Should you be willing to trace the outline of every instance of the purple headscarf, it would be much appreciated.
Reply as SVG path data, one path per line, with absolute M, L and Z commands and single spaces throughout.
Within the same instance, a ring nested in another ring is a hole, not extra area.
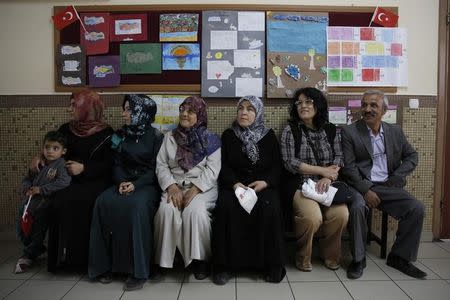
M 206 157 L 216 151 L 221 145 L 220 138 L 215 134 L 207 130 L 207 115 L 206 104 L 203 99 L 199 97 L 193 96 L 186 98 L 180 106 L 180 110 L 183 107 L 188 107 L 196 112 L 197 118 L 196 124 L 189 128 L 184 128 L 179 125 L 173 131 L 173 135 L 178 146 L 175 159 L 177 160 L 180 167 L 186 171 L 190 170 Z

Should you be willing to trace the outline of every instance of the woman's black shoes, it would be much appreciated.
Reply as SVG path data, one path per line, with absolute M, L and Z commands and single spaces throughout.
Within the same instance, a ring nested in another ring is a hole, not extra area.
M 103 274 L 102 274 L 97 277 L 98 282 L 102 283 L 103 284 L 108 284 L 112 282 L 113 280 L 112 274 L 111 272 L 107 272 Z
M 146 279 L 141 279 L 130 276 L 126 281 L 123 289 L 126 291 L 131 291 L 135 290 L 142 289 L 146 281 Z
M 200 280 L 206 279 L 210 274 L 210 268 L 209 264 L 205 261 L 199 260 L 193 260 L 192 263 L 192 269 L 195 279 Z
M 216 274 L 214 274 L 213 278 L 213 282 L 218 285 L 224 285 L 229 281 L 230 275 L 228 272 L 220 272 Z

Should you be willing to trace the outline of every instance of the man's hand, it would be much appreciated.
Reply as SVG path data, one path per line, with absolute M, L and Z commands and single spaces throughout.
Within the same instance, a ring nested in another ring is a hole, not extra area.
M 364 200 L 365 200 L 368 207 L 371 208 L 375 208 L 379 205 L 381 201 L 377 194 L 373 191 L 369 189 L 365 195 L 364 196 Z
M 202 191 L 197 187 L 198 186 L 192 185 L 192 187 L 184 194 L 183 201 L 184 202 L 183 205 L 184 208 L 188 206 L 191 202 L 194 197 Z
M 167 203 L 172 202 L 174 206 L 181 210 L 183 202 L 183 195 L 179 187 L 174 183 L 167 188 Z
M 81 163 L 75 161 L 69 160 L 66 163 L 66 168 L 69 174 L 69 175 L 74 176 L 81 174 L 84 170 L 84 165 Z

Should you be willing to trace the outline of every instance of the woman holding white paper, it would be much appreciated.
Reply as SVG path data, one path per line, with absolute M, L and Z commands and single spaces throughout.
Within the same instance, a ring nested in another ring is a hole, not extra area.
M 348 220 L 348 210 L 345 204 L 333 204 L 327 207 L 308 197 L 302 191 L 302 184 L 310 178 L 316 182 L 315 187 L 317 193 L 321 194 L 327 192 L 332 182 L 337 179 L 339 170 L 343 163 L 343 159 L 339 133 L 334 125 L 328 122 L 328 105 L 325 96 L 317 89 L 309 87 L 298 90 L 294 97 L 290 113 L 291 118 L 288 126 L 283 130 L 280 143 L 283 162 L 285 167 L 292 175 L 290 180 L 286 180 L 283 190 L 287 197 L 286 201 L 292 201 L 294 218 L 294 229 L 297 241 L 297 246 L 295 262 L 298 269 L 305 272 L 313 270 L 311 262 L 313 238 L 317 232 L 320 245 L 320 256 L 327 268 L 334 270 L 340 268 L 341 244 L 341 236 Z M 294 188 L 289 194 L 290 187 Z M 292 181 L 295 185 L 290 185 Z
M 223 285 L 229 280 L 229 271 L 250 270 L 264 271 L 265 280 L 271 282 L 280 282 L 286 274 L 283 263 L 283 243 L 279 202 L 278 187 L 281 168 L 281 161 L 278 142 L 273 130 L 264 126 L 263 117 L 263 102 L 256 96 L 247 96 L 240 99 L 237 106 L 237 116 L 231 127 L 222 133 L 222 167 L 219 177 L 219 195 L 213 217 L 213 227 L 212 244 L 214 268 L 214 276 L 213 280 L 216 284 Z

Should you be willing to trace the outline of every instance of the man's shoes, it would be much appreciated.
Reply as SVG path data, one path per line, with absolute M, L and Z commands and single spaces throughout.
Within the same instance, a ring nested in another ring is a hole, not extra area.
M 154 283 L 159 282 L 161 282 L 164 278 L 163 274 L 162 269 L 159 265 L 154 265 L 151 269 L 151 273 L 149 277 L 149 280 Z
M 213 282 L 217 285 L 225 285 L 229 280 L 230 276 L 228 272 L 220 272 L 216 274 L 214 274 L 213 278 Z
M 104 284 L 108 284 L 112 282 L 113 280 L 112 274 L 111 272 L 107 272 L 105 273 L 104 273 L 98 276 L 97 279 L 100 283 Z
M 391 253 L 388 256 L 386 263 L 389 266 L 396 269 L 409 276 L 415 278 L 420 279 L 424 279 L 427 275 L 427 274 L 416 267 L 410 262 L 398 256 Z
M 362 260 L 357 262 L 353 261 L 351 263 L 348 267 L 347 270 L 347 277 L 350 279 L 356 279 L 360 278 L 363 274 L 363 271 L 366 266 L 366 258 L 365 258 Z
M 129 276 L 125 283 L 124 288 L 122 288 L 126 291 L 131 291 L 135 290 L 142 289 L 144 284 L 146 281 L 146 279 L 135 278 L 134 276 Z
M 206 261 L 198 260 L 193 260 L 192 263 L 192 270 L 194 274 L 195 279 L 200 280 L 206 279 L 210 274 L 210 269 L 209 265 Z

